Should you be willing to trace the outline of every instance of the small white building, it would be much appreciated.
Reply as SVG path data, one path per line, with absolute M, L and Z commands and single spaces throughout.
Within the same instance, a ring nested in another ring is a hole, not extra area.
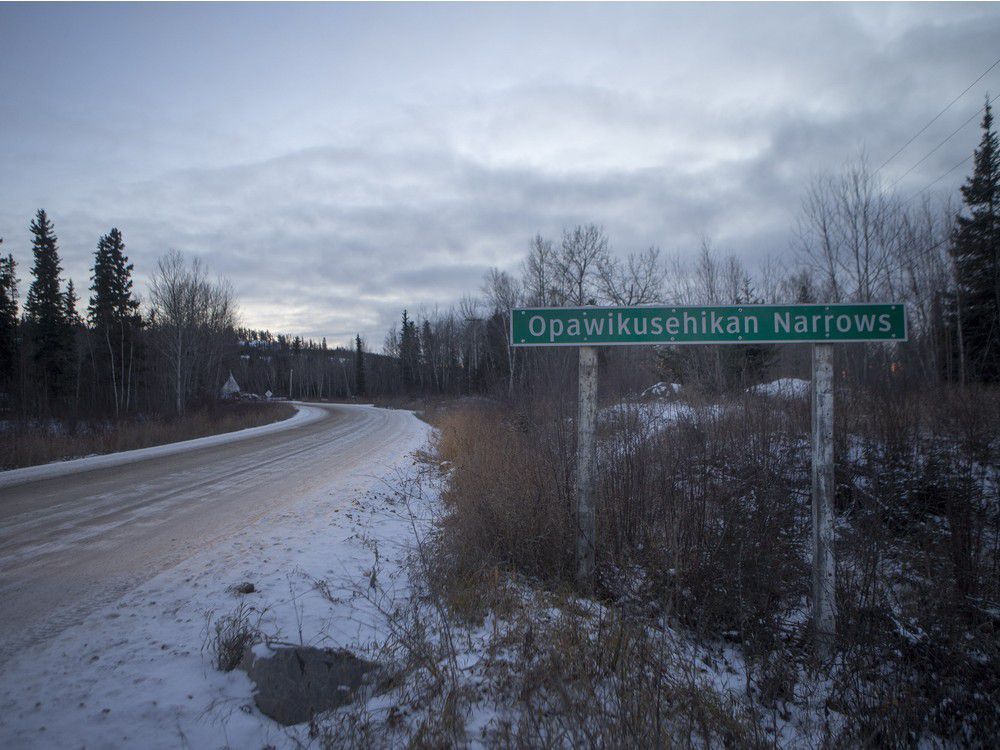
M 231 371 L 228 379 L 221 389 L 221 397 L 225 399 L 231 399 L 238 398 L 241 390 Z

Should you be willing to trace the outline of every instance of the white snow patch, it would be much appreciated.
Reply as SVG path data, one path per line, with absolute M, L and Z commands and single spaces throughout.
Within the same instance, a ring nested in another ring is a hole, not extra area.
M 779 379 L 751 387 L 748 391 L 756 394 L 773 397 L 790 398 L 804 398 L 809 395 L 811 385 L 810 381 L 797 378 L 779 378 Z
M 677 383 L 669 383 L 661 381 L 649 387 L 642 392 L 640 398 L 661 398 L 671 394 L 678 394 L 682 389 L 682 385 Z

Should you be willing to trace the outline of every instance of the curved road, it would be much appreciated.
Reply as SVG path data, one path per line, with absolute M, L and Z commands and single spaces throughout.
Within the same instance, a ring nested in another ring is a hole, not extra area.
M 280 431 L 242 437 L 231 442 L 163 456 L 146 457 L 136 462 L 0 487 L 0 666 L 17 650 L 48 639 L 167 568 L 308 493 L 327 486 L 340 475 L 371 474 L 377 462 L 392 460 L 412 448 L 413 414 L 364 406 L 311 404 L 305 408 L 323 410 L 318 419 Z

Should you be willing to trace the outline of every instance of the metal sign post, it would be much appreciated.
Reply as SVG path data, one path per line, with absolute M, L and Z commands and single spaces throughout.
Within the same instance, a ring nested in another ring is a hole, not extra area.
M 812 617 L 818 656 L 824 660 L 833 656 L 836 634 L 834 527 L 833 394 L 833 344 L 907 340 L 906 310 L 902 304 L 879 303 L 875 304 L 830 304 L 624 307 L 518 308 L 511 310 L 511 346 L 575 346 L 580 348 L 576 484 L 578 527 L 576 550 L 578 583 L 585 588 L 592 586 L 594 573 L 596 501 L 595 492 L 597 392 L 597 346 L 710 344 L 731 345 L 762 343 L 812 343 L 812 546 L 813 556 Z

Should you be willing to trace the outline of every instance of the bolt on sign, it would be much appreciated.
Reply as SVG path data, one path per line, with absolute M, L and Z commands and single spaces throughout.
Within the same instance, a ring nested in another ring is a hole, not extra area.
M 514 346 L 663 345 L 693 344 L 824 343 L 873 341 L 906 341 L 907 335 L 904 305 L 891 304 L 830 304 L 642 307 L 514 308 L 511 317 L 511 341 Z
M 596 521 L 595 490 L 597 399 L 597 346 L 623 345 L 724 345 L 812 343 L 812 475 L 813 625 L 818 657 L 827 661 L 835 654 L 836 626 L 834 533 L 833 390 L 833 343 L 900 342 L 907 340 L 907 323 L 904 305 L 896 303 L 852 304 L 819 304 L 783 305 L 675 306 L 542 308 L 513 308 L 509 324 L 512 347 L 574 346 L 580 349 L 576 476 L 577 510 L 577 577 L 582 586 L 592 586 L 595 558 Z

